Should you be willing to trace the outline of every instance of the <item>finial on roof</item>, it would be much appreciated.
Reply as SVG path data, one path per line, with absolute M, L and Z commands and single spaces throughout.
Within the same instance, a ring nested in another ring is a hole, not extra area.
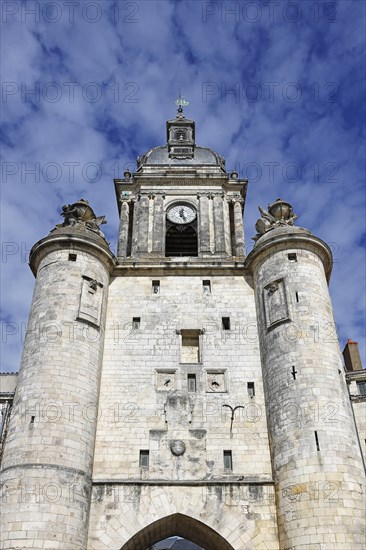
M 186 100 L 182 97 L 180 93 L 179 92 L 179 96 L 175 103 L 178 107 L 177 114 L 177 118 L 184 118 L 184 116 L 183 107 L 184 107 L 189 105 L 189 101 Z

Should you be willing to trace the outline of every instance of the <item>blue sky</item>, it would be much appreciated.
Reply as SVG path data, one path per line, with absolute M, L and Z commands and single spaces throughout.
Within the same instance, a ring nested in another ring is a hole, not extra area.
M 225 157 L 228 170 L 234 168 L 249 181 L 245 218 L 247 248 L 251 250 L 258 205 L 265 207 L 279 196 L 290 201 L 299 217 L 298 222 L 331 245 L 335 261 L 330 289 L 342 348 L 347 338 L 358 341 L 364 354 L 365 270 L 365 147 L 363 122 L 365 118 L 365 2 L 354 0 L 332 2 L 300 1 L 202 2 L 155 0 L 123 2 L 98 1 L 51 1 L 6 2 L 1 3 L 2 31 L 2 263 L 2 370 L 18 370 L 24 330 L 30 307 L 34 281 L 26 262 L 30 247 L 60 221 L 61 205 L 86 197 L 98 215 L 105 214 L 109 223 L 102 228 L 115 249 L 118 221 L 112 177 L 121 176 L 126 168 L 134 169 L 136 156 L 165 142 L 165 121 L 175 115 L 174 102 L 180 91 L 191 102 L 185 113 L 196 121 L 196 142 L 213 148 Z

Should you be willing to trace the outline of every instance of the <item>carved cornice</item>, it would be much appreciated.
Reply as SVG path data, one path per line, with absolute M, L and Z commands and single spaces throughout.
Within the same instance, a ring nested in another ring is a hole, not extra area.
M 157 197 L 162 197 L 164 200 L 166 196 L 166 193 L 164 192 L 152 190 L 140 190 L 137 194 L 137 195 L 139 198 L 147 196 L 150 199 L 154 199 Z
M 224 198 L 226 195 L 226 193 L 222 191 L 217 191 L 219 192 L 207 192 L 197 193 L 197 199 L 199 199 L 203 197 L 206 197 L 211 200 L 215 198 L 215 197 L 219 197 Z

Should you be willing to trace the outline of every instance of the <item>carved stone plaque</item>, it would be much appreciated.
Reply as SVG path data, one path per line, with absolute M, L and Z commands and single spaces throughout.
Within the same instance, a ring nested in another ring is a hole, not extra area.
M 156 374 L 156 389 L 160 391 L 168 391 L 173 390 L 176 388 L 175 371 L 171 370 L 173 371 L 157 371 Z
M 290 320 L 286 292 L 285 283 L 283 279 L 279 279 L 268 284 L 263 291 L 263 297 L 267 329 L 287 321 Z
M 80 298 L 79 309 L 77 319 L 85 321 L 97 327 L 100 326 L 103 292 L 103 285 L 94 279 L 83 275 L 82 280 L 82 284 Z
M 207 371 L 206 386 L 206 392 L 222 393 L 227 391 L 226 384 L 226 378 L 225 371 L 217 371 L 211 370 L 213 371 Z

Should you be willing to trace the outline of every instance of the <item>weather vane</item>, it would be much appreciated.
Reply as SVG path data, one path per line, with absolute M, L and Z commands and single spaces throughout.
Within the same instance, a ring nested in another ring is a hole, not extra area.
M 179 93 L 179 96 L 175 103 L 178 107 L 178 113 L 181 117 L 183 114 L 183 107 L 185 107 L 189 105 L 189 101 L 185 100 Z

